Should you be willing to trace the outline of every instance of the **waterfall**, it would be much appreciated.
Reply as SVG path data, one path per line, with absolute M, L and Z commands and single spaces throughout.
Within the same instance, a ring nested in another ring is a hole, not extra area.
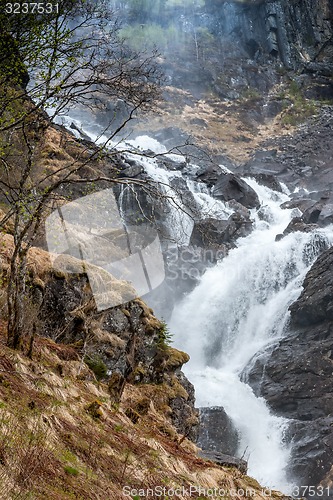
M 246 373 L 254 358 L 263 355 L 286 333 L 289 317 L 288 308 L 300 294 L 304 277 L 323 247 L 323 241 L 330 245 L 333 241 L 333 226 L 307 233 L 297 232 L 289 234 L 279 241 L 275 240 L 276 235 L 282 233 L 292 218 L 298 214 L 293 210 L 281 209 L 280 205 L 289 199 L 288 189 L 283 185 L 283 193 L 278 193 L 247 178 L 246 182 L 256 191 L 260 199 L 261 207 L 257 212 L 253 210 L 254 229 L 250 235 L 237 240 L 237 247 L 229 252 L 228 256 L 206 271 L 197 287 L 176 306 L 169 325 L 175 339 L 175 346 L 189 353 L 192 359 L 184 368 L 185 374 L 195 386 L 197 406 L 223 406 L 238 430 L 240 437 L 239 454 L 248 460 L 248 473 L 259 481 L 265 487 L 278 489 L 289 495 L 294 486 L 288 482 L 286 470 L 291 451 L 284 439 L 289 420 L 273 415 L 263 399 L 255 396 L 251 388 L 244 382 Z M 226 220 L 234 211 L 227 204 L 212 198 L 206 185 L 189 179 L 178 170 L 168 170 L 161 167 L 157 160 L 140 154 L 140 150 L 151 150 L 158 154 L 167 153 L 163 145 L 147 136 L 142 136 L 133 141 L 112 143 L 112 147 L 121 151 L 126 150 L 126 156 L 142 166 L 147 175 L 158 183 L 167 209 L 164 213 L 162 223 L 166 232 L 165 236 L 181 247 L 189 244 L 195 220 L 212 217 Z M 180 189 L 173 188 L 176 180 L 192 195 L 193 213 L 188 213 L 188 206 L 184 205 Z M 120 212 L 130 202 L 130 190 L 125 187 L 120 192 Z M 184 158 L 178 155 L 166 155 L 175 162 L 183 162 Z
M 294 214 L 292 210 L 282 210 L 279 205 L 289 197 L 284 193 L 278 193 L 259 185 L 253 180 L 245 179 L 257 192 L 261 202 L 261 220 L 254 212 L 255 228 L 250 235 L 238 240 L 238 247 L 214 267 L 207 270 L 198 286 L 175 308 L 170 324 L 177 346 L 190 354 L 191 360 L 184 368 L 185 373 L 195 386 L 197 406 L 223 406 L 239 431 L 241 439 L 239 453 L 248 459 L 249 473 L 265 486 L 289 493 L 292 487 L 288 482 L 286 472 L 290 451 L 284 440 L 284 434 L 289 422 L 273 415 L 262 398 L 257 398 L 250 387 L 241 381 L 240 376 L 255 354 L 262 353 L 284 335 L 289 316 L 288 307 L 299 296 L 304 277 L 322 247 L 323 240 L 333 241 L 332 226 L 312 233 L 291 233 L 279 241 L 275 241 L 275 236 L 283 231 Z

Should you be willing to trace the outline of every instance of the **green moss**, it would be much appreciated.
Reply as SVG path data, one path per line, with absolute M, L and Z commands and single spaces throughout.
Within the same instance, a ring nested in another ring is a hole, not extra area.
M 257 89 L 256 89 L 252 87 L 248 87 L 248 88 L 243 91 L 242 90 L 242 95 L 241 97 L 246 100 L 254 101 L 259 100 L 262 96 Z
M 181 366 L 189 361 L 190 357 L 187 353 L 184 352 L 170 347 L 169 346 L 166 350 L 167 357 L 166 360 L 166 368 L 169 369 L 173 370 Z
M 287 110 L 285 115 L 282 118 L 282 123 L 286 125 L 296 126 L 304 121 L 308 118 L 316 114 L 317 110 L 317 105 L 312 101 L 303 100 L 303 101 L 299 100 L 294 102 L 294 104 Z
M 62 454 L 62 459 L 63 459 L 68 462 L 72 464 L 75 464 L 77 462 L 77 458 L 75 454 L 74 454 L 70 451 L 69 450 L 65 450 Z
M 101 358 L 96 355 L 94 356 L 85 356 L 84 361 L 93 372 L 98 380 L 100 380 L 106 377 L 107 375 L 107 371 L 108 371 L 107 367 Z
M 292 80 L 285 89 L 277 96 L 284 101 L 283 102 L 284 114 L 281 120 L 283 125 L 295 126 L 303 122 L 308 118 L 316 114 L 318 106 L 318 104 L 315 100 L 308 99 L 304 96 L 302 90 L 296 80 Z
M 79 470 L 74 467 L 70 466 L 66 466 L 65 465 L 64 470 L 68 475 L 77 476 L 79 475 Z

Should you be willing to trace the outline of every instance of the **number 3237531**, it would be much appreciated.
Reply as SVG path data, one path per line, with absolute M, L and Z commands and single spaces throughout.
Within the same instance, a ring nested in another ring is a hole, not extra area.
M 5 12 L 8 14 L 34 14 L 32 13 L 40 14 L 44 14 L 59 13 L 59 3 L 45 3 L 35 2 L 17 3 L 13 3 L 9 2 L 5 4 Z

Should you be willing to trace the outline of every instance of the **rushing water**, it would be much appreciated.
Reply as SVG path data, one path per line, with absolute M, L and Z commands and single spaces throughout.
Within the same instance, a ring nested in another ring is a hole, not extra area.
M 175 337 L 175 345 L 189 353 L 192 359 L 184 368 L 185 373 L 195 386 L 197 406 L 223 406 L 240 433 L 239 457 L 243 455 L 248 461 L 249 473 L 265 486 L 289 493 L 294 486 L 287 481 L 286 469 L 290 455 L 290 448 L 284 439 L 288 421 L 273 414 L 263 398 L 256 397 L 250 387 L 241 380 L 241 376 L 251 364 L 251 360 L 262 353 L 283 337 L 289 317 L 288 308 L 299 296 L 306 273 L 326 243 L 333 241 L 332 228 L 327 228 L 310 233 L 294 232 L 276 242 L 276 235 L 283 232 L 292 218 L 298 215 L 297 210 L 280 209 L 280 205 L 289 199 L 287 188 L 283 186 L 283 194 L 260 185 L 253 179 L 245 180 L 257 192 L 261 203 L 260 211 L 253 210 L 254 229 L 250 235 L 237 241 L 237 248 L 214 267 L 207 270 L 199 284 L 174 310 L 169 326 Z M 170 202 L 171 211 L 167 224 L 178 245 L 188 245 L 194 221 L 181 209 L 182 201 L 171 188 L 172 179 L 183 177 L 179 171 L 168 171 L 158 166 L 153 159 L 142 158 L 140 161 L 146 172 L 156 181 L 160 182 L 162 191 L 174 197 L 175 203 Z M 232 211 L 228 205 L 213 198 L 205 185 L 187 179 L 186 184 L 196 202 L 197 218 L 213 217 L 227 220 Z M 146 137 L 139 137 L 132 145 L 150 149 L 163 154 L 160 144 Z
M 284 435 L 288 422 L 284 419 L 273 415 L 262 398 L 257 398 L 250 387 L 241 381 L 240 376 L 255 354 L 262 352 L 283 336 L 289 315 L 288 308 L 300 294 L 302 282 L 307 271 L 319 252 L 323 239 L 332 239 L 331 229 L 321 230 L 316 233 L 291 233 L 280 241 L 275 241 L 275 236 L 283 231 L 294 214 L 289 210 L 281 210 L 280 205 L 288 195 L 274 192 L 252 180 L 246 180 L 257 192 L 264 208 L 265 220 L 260 220 L 255 213 L 255 230 L 248 236 L 237 241 L 238 247 L 213 268 L 206 271 L 199 285 L 174 310 L 170 326 L 175 336 L 175 344 L 191 354 L 191 361 L 184 368 L 185 373 L 195 386 L 197 406 L 223 406 L 240 432 L 241 440 L 239 454 L 248 459 L 249 473 L 266 486 L 279 489 L 287 493 L 292 487 L 286 479 L 286 471 L 290 450 L 284 440 Z
M 288 199 L 288 190 L 278 193 L 260 185 L 252 179 L 245 180 L 255 189 L 261 201 L 260 215 L 253 209 L 254 229 L 250 235 L 237 241 L 237 248 L 214 267 L 207 270 L 199 284 L 174 310 L 170 325 L 175 337 L 175 345 L 189 353 L 192 359 L 184 368 L 185 373 L 195 386 L 197 406 L 223 406 L 240 433 L 239 455 L 248 459 L 249 473 L 265 486 L 289 493 L 292 488 L 286 477 L 286 469 L 291 451 L 283 439 L 288 425 L 288 420 L 273 415 L 263 398 L 257 398 L 250 387 L 240 379 L 251 364 L 251 360 L 267 350 L 284 335 L 289 316 L 288 308 L 300 294 L 304 277 L 322 248 L 323 240 L 333 243 L 333 234 L 331 226 L 311 233 L 291 233 L 279 241 L 275 240 L 276 235 L 282 233 L 296 212 L 279 208 L 281 204 Z M 233 211 L 228 205 L 213 198 L 204 184 L 184 178 L 179 171 L 168 171 L 157 164 L 156 160 L 139 154 L 140 150 L 150 149 L 159 154 L 167 152 L 161 144 L 146 136 L 125 143 L 125 148 L 136 148 L 136 154 L 126 153 L 142 166 L 148 175 L 160 185 L 160 189 L 169 207 L 165 221 L 170 236 L 178 246 L 188 245 L 194 224 L 193 217 L 183 205 L 182 198 L 171 184 L 177 178 L 183 181 L 192 194 L 195 205 L 197 219 L 208 217 L 227 219 Z M 129 194 L 125 187 L 120 198 L 120 203 Z M 168 156 L 176 162 L 185 159 L 172 155 Z M 113 146 L 124 150 L 124 142 Z

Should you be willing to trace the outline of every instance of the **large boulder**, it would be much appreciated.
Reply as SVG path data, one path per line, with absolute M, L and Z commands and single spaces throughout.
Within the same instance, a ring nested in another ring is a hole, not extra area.
M 319 227 L 315 224 L 306 224 L 301 217 L 294 217 L 283 232 L 283 234 L 277 236 L 276 239 L 277 241 L 281 239 L 285 236 L 293 232 L 307 232 L 305 233 L 311 232 Z
M 234 174 L 229 173 L 225 173 L 220 175 L 213 189 L 213 196 L 223 201 L 235 200 L 240 203 L 244 206 L 248 208 L 257 208 L 260 206 L 260 202 L 258 196 L 254 190 L 242 179 Z
M 204 407 L 199 409 L 200 424 L 199 427 L 197 444 L 204 450 L 223 453 L 232 456 L 236 455 L 239 444 L 239 436 L 237 430 L 228 416 L 223 407 Z
M 319 223 L 319 219 L 321 215 L 321 213 L 324 207 L 324 203 L 323 201 L 320 201 L 313 203 L 305 210 L 303 214 L 303 218 L 304 222 L 309 223 Z M 327 209 L 326 211 L 326 217 L 327 215 Z M 321 218 L 322 220 L 323 222 L 323 218 Z
M 226 220 L 221 220 L 213 218 L 207 218 L 195 223 L 191 237 L 191 244 L 200 246 L 208 249 L 211 248 L 216 248 L 220 245 L 234 241 L 239 237 L 247 236 L 252 231 L 252 221 L 250 220 L 240 213 L 234 213 Z
M 191 237 L 191 245 L 195 245 L 203 247 L 210 247 L 218 245 L 230 241 L 231 237 L 236 231 L 236 226 L 233 221 L 225 220 L 221 220 L 213 218 L 206 218 L 194 224 L 193 231 Z
M 302 197 L 300 198 L 296 198 L 289 200 L 288 200 L 280 205 L 280 208 L 285 209 L 298 209 L 303 213 L 309 208 L 313 206 L 314 204 L 314 200 L 306 197 Z

